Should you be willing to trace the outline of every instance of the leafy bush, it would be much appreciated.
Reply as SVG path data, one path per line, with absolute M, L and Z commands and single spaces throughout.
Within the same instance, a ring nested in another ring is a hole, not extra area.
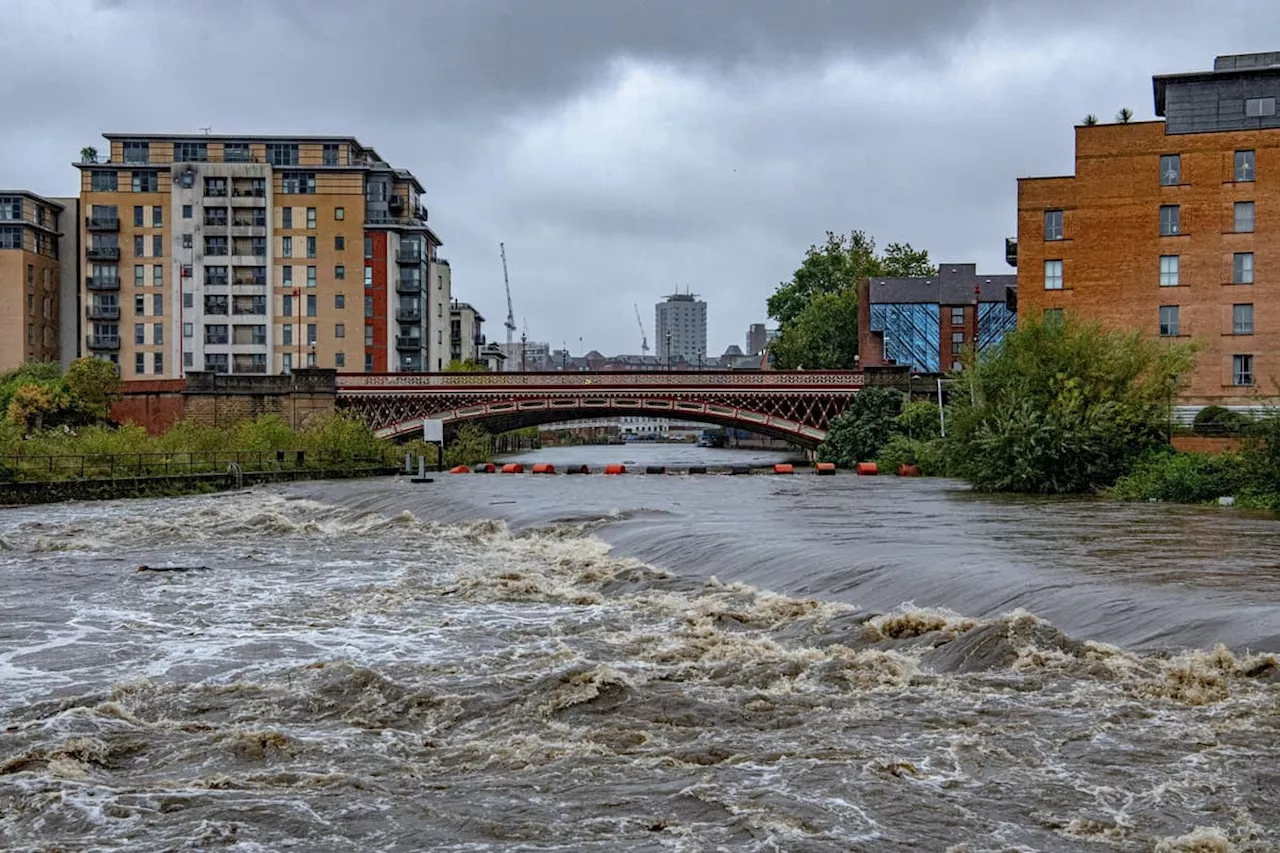
M 469 466 L 489 461 L 492 454 L 490 435 L 477 425 L 472 423 L 465 423 L 458 427 L 451 441 L 446 442 L 445 457 L 445 464 L 451 467 L 461 465 Z
M 819 461 L 833 462 L 842 467 L 851 467 L 860 462 L 874 459 L 898 427 L 897 420 L 902 410 L 903 394 L 893 389 L 872 387 L 859 392 L 845 411 L 830 423 L 826 439 L 819 449 Z
M 1237 495 L 1247 484 L 1247 469 L 1244 459 L 1237 453 L 1226 453 L 1219 455 L 1162 451 L 1144 455 L 1134 466 L 1132 471 L 1118 480 L 1112 493 L 1116 497 L 1129 500 L 1156 500 L 1189 503 L 1212 501 L 1222 496 Z
M 900 433 L 914 439 L 926 441 L 940 436 L 941 426 L 938 407 L 936 403 L 925 401 L 917 401 L 906 403 L 897 419 L 897 427 Z
M 1202 408 L 1196 415 L 1193 422 L 1192 429 L 1193 434 L 1210 436 L 1237 435 L 1247 432 L 1255 425 L 1254 419 L 1242 413 L 1233 411 L 1221 406 L 1212 405 Z
M 882 473 L 895 473 L 901 464 L 917 465 L 924 476 L 947 476 L 945 445 L 941 439 L 922 440 L 910 438 L 904 435 L 894 435 L 885 444 L 875 461 Z
M 1121 333 L 1068 317 L 1064 322 L 1026 324 L 1005 337 L 1000 346 L 958 377 L 948 417 L 948 447 L 956 473 L 980 490 L 1043 493 L 1083 492 L 1110 486 L 1146 451 L 1165 444 L 1169 409 L 1179 378 L 1192 366 L 1192 350 L 1185 346 L 1174 346 L 1133 333 Z

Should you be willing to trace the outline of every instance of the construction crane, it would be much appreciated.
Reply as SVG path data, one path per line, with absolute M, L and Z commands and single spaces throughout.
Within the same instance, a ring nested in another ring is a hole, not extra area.
M 638 304 L 633 303 L 633 305 L 638 325 L 641 331 L 642 339 L 641 349 L 642 353 L 647 355 L 650 350 L 650 347 L 647 341 L 647 335 L 644 327 L 642 318 L 638 308 Z
M 505 322 L 507 345 L 513 344 L 513 334 L 517 327 L 515 323 L 514 316 L 512 299 L 507 270 L 504 244 L 500 241 L 500 254 L 501 254 L 508 311 Z

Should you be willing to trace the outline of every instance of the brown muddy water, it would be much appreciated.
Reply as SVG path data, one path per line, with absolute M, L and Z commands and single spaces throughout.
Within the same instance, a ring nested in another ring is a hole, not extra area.
M 442 476 L 427 486 L 400 480 L 300 484 L 204 497 L 11 509 L 0 515 L 0 849 L 83 851 L 1129 851 L 1207 853 L 1280 850 L 1280 520 L 1231 510 L 975 496 L 954 483 L 890 478 Z M 547 462 L 715 464 L 745 455 L 658 446 L 541 451 Z

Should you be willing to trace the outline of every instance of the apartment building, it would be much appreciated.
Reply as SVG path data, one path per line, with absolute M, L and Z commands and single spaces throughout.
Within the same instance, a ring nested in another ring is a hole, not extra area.
M 88 352 L 117 363 L 126 379 L 180 377 L 190 370 L 245 374 L 282 373 L 304 365 L 367 372 L 423 371 L 444 363 L 446 318 L 430 306 L 450 297 L 433 273 L 440 241 L 427 225 L 421 185 L 411 173 L 392 167 L 352 137 L 105 134 L 110 149 L 106 158 L 84 157 L 80 163 L 85 280 L 81 300 Z
M 663 360 L 664 364 L 682 361 L 686 364 L 696 364 L 707 356 L 707 303 L 688 293 L 674 293 L 655 305 L 655 351 Z
M 1070 176 L 1021 179 L 1018 186 L 1018 237 L 1010 252 L 1018 268 L 1021 317 L 1058 317 L 1067 312 L 1174 341 L 1198 341 L 1197 363 L 1181 398 L 1183 416 L 1204 405 L 1256 406 L 1260 395 L 1275 396 L 1280 376 L 1280 123 L 1280 52 L 1217 57 L 1212 70 L 1153 77 L 1155 113 L 1165 120 L 1076 127 L 1075 170 Z
M 68 341 L 61 340 L 64 280 L 71 288 L 70 303 L 75 306 L 76 242 L 76 200 L 47 198 L 25 190 L 0 190 L 0 370 L 11 370 L 30 360 L 61 362 L 66 350 L 68 363 L 76 351 L 74 324 Z
M 482 331 L 484 318 L 472 305 L 454 300 L 450 311 L 451 325 L 450 338 L 451 346 L 449 356 L 451 360 L 481 362 L 480 353 L 486 342 Z
M 859 281 L 859 350 L 861 367 L 905 365 L 918 372 L 937 373 L 960 369 L 966 354 L 976 345 L 980 351 L 999 343 L 1016 324 L 1016 275 L 979 275 L 975 264 L 940 264 L 936 275 L 927 277 L 890 278 L 878 277 Z

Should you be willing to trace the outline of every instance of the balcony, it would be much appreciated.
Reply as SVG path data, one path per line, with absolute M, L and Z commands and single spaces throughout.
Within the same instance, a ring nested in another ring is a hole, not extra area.
M 205 333 L 204 342 L 207 345 L 227 345 L 229 341 L 229 334 L 213 334 Z
M 398 350 L 421 350 L 423 338 L 417 336 L 408 337 L 404 336 L 397 336 L 396 341 L 396 346 Z
M 114 276 L 98 275 L 85 278 L 86 288 L 90 291 L 118 291 L 120 288 L 120 280 L 119 276 Z
M 120 313 L 120 309 L 118 305 L 95 305 L 91 304 L 87 310 L 87 316 L 90 321 L 115 321 L 119 319 Z
M 422 292 L 423 286 L 422 281 L 407 281 L 401 280 L 397 282 L 396 289 L 397 293 L 404 294 L 418 294 Z
M 422 319 L 422 311 L 418 308 L 401 308 L 396 311 L 396 320 L 402 323 L 408 323 L 413 324 L 420 323 Z
M 94 232 L 118 232 L 120 229 L 120 221 L 118 217 L 92 216 L 86 217 L 86 230 Z
M 235 187 L 232 192 L 231 197 L 236 198 L 264 198 L 266 194 L 265 187 Z
M 396 257 L 397 263 L 403 264 L 414 265 L 420 264 L 427 260 L 426 255 L 420 248 L 411 248 L 397 250 Z
M 89 350 L 94 351 L 107 351 L 118 350 L 120 347 L 120 339 L 119 335 L 90 335 L 86 337 L 86 345 Z
M 86 252 L 86 258 L 90 261 L 118 261 L 120 257 L 120 250 L 118 246 L 112 246 L 110 247 L 90 247 Z

